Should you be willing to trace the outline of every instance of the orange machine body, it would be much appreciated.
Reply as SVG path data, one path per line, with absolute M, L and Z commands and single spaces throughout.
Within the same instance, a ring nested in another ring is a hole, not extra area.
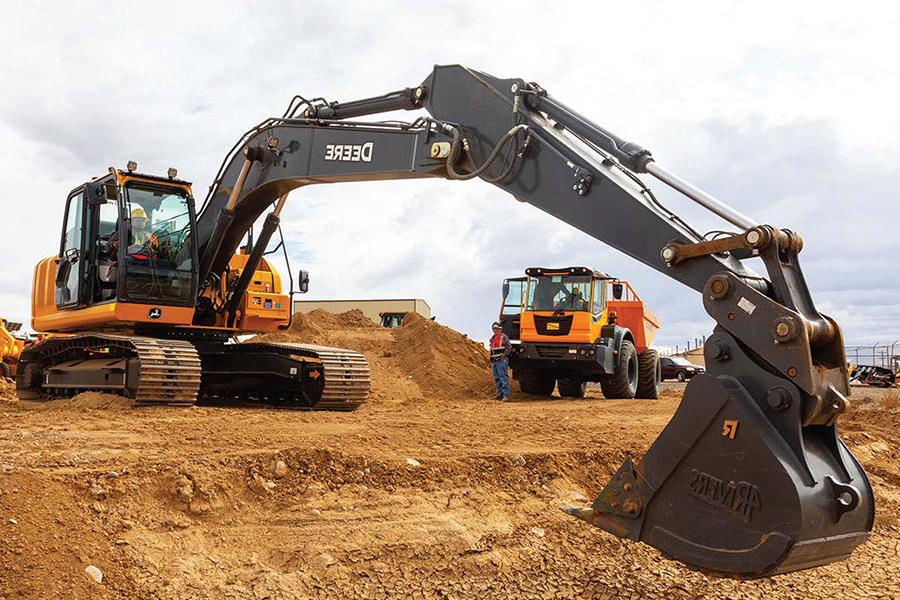
M 222 315 L 213 326 L 194 326 L 195 306 L 173 306 L 113 300 L 82 306 L 59 308 L 56 302 L 56 279 L 61 256 L 52 256 L 42 260 L 35 266 L 32 293 L 32 326 L 35 331 L 46 333 L 76 333 L 80 331 L 133 331 L 139 324 L 202 329 L 219 329 L 235 333 L 250 333 L 278 331 L 290 322 L 291 305 L 289 295 L 283 294 L 281 278 L 272 265 L 264 259 L 256 271 L 252 281 L 240 304 L 237 318 L 229 328 Z M 240 275 L 249 257 L 239 253 L 230 258 L 228 271 L 220 280 L 220 286 L 205 290 L 204 295 L 216 304 L 224 302 L 228 288 Z M 177 188 L 191 195 L 190 183 L 168 180 L 116 170 L 116 183 L 121 187 L 131 182 L 140 182 Z

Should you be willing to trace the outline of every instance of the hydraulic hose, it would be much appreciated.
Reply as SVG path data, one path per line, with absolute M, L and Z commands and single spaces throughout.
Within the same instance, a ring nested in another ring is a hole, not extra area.
M 451 151 L 447 161 L 447 170 L 451 178 L 458 180 L 469 180 L 481 175 L 491 167 L 505 146 L 521 132 L 528 130 L 528 126 L 523 124 L 517 125 L 508 131 L 497 143 L 483 164 L 471 172 L 463 173 L 456 171 L 454 163 L 458 160 L 461 151 L 462 141 L 459 129 L 449 124 L 444 124 L 443 129 L 451 135 Z M 509 168 L 504 169 L 504 173 L 492 178 L 484 178 L 490 182 L 498 182 L 507 177 L 516 161 L 511 161 Z

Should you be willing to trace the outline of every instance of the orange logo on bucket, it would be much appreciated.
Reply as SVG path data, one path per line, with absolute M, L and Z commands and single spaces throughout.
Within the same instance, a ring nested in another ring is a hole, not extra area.
M 722 436 L 727 437 L 731 439 L 735 439 L 736 434 L 739 423 L 739 421 L 735 420 L 724 420 L 723 425 Z

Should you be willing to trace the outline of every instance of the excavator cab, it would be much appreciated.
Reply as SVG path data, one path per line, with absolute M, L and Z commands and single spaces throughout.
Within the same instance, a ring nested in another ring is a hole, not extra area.
M 197 291 L 197 250 L 191 239 L 196 221 L 190 184 L 171 177 L 165 178 L 112 169 L 109 174 L 75 188 L 67 199 L 58 255 L 41 261 L 36 270 L 33 309 L 36 329 L 58 331 L 124 322 L 189 324 Z

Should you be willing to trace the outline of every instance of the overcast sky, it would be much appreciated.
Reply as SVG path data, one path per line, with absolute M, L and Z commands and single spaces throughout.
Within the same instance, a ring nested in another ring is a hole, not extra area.
M 760 221 L 800 231 L 807 243 L 800 257 L 819 309 L 839 319 L 849 344 L 900 339 L 900 172 L 898 168 L 900 19 L 892 3 L 710 2 L 571 3 L 431 2 L 329 2 L 35 3 L 5 8 L 0 28 L 0 173 L 4 186 L 0 281 L 0 313 L 15 321 L 29 319 L 32 265 L 57 250 L 65 196 L 77 184 L 133 159 L 143 171 L 163 173 L 173 165 L 202 198 L 223 156 L 241 132 L 266 117 L 280 115 L 294 93 L 348 101 L 420 83 L 434 64 L 459 63 L 496 75 L 536 81 L 562 101 L 611 130 L 652 150 L 658 162 Z M 428 181 L 313 186 L 294 193 L 282 217 L 294 267 L 309 269 L 312 279 L 310 298 L 423 297 L 441 321 L 482 340 L 498 310 L 500 280 L 530 266 L 588 265 L 629 279 L 664 323 L 656 342 L 674 346 L 712 331 L 697 294 L 485 183 Z M 722 226 L 674 194 L 659 195 L 703 231 Z

